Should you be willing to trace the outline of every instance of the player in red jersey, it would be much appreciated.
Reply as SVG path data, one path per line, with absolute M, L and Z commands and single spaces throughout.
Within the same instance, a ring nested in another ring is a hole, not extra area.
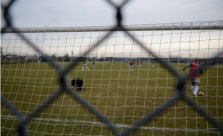
M 194 95 L 196 96 L 199 90 L 200 80 L 200 74 L 203 74 L 203 71 L 200 66 L 199 61 L 197 58 L 196 60 L 185 67 L 182 69 L 184 70 L 188 68 L 189 66 L 190 68 L 190 72 L 191 82 L 192 86 L 191 87 L 193 95 Z

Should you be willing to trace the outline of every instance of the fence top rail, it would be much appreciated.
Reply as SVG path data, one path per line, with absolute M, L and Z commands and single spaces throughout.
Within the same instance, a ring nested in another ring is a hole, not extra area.
M 219 20 L 221 21 L 202 22 L 198 22 L 180 23 L 170 23 L 166 24 L 142 25 L 123 25 L 124 28 L 129 31 L 151 31 L 170 30 L 219 30 L 223 29 L 223 20 Z M 31 28 L 15 28 L 18 30 L 22 33 L 33 33 L 52 32 L 85 32 L 104 31 L 109 31 L 116 26 L 84 26 L 82 27 L 51 27 Z M 5 29 L 4 33 L 16 33 L 16 31 L 15 30 L 11 28 L 6 28 L 8 29 Z M 120 28 L 115 29 L 118 31 L 122 31 L 122 29 Z

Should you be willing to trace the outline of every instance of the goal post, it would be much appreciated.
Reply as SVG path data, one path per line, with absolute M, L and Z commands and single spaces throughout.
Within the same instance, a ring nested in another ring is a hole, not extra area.
M 28 123 L 26 121 L 26 131 L 31 135 L 113 135 L 114 131 L 126 133 L 134 129 L 136 135 L 198 135 L 207 134 L 220 135 L 220 128 L 215 127 L 223 122 L 223 83 L 223 34 L 222 29 L 223 25 L 223 21 L 211 21 L 207 22 L 188 22 L 164 24 L 123 26 L 138 42 L 133 39 L 122 29 L 111 32 L 112 26 L 85 27 L 65 28 L 22 28 L 18 29 L 19 33 L 23 35 L 27 40 L 23 38 L 12 29 L 5 30 L 1 37 L 1 94 L 7 102 L 13 105 L 12 109 L 3 103 L 1 109 L 1 126 L 3 135 L 14 135 L 18 133 L 16 128 L 20 122 L 17 115 L 14 115 L 13 110 L 18 111 L 22 116 L 27 117 L 33 115 Z M 203 73 L 200 77 L 200 89 L 204 94 L 204 96 L 193 96 L 191 89 L 191 81 L 189 76 L 184 89 L 180 90 L 185 92 L 186 98 L 180 98 L 176 85 L 177 85 L 179 78 L 170 71 L 169 67 L 184 78 L 188 75 L 189 70 L 183 71 L 183 68 L 196 59 L 201 60 L 201 64 L 204 69 Z M 63 70 L 75 62 L 74 66 L 68 69 L 66 84 L 68 88 L 64 91 L 60 80 Z M 71 84 L 71 79 L 80 78 L 83 82 L 83 88 L 76 90 Z M 35 50 L 26 40 L 30 41 L 42 54 Z M 35 110 L 42 105 L 42 111 Z M 203 116 L 209 112 L 211 116 Z M 187 102 L 187 98 L 193 103 Z M 198 108 L 192 104 L 198 104 Z M 55 97 L 52 101 L 48 99 Z M 139 41 L 142 45 L 137 45 Z M 101 118 L 106 120 L 101 122 Z M 85 56 L 83 54 L 89 51 Z M 157 59 L 153 54 L 159 57 Z M 92 110 L 87 107 L 94 108 Z

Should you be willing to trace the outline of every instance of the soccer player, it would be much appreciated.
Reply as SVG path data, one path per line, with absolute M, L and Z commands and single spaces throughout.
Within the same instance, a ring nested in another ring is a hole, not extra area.
M 129 65 L 129 71 L 132 71 L 133 66 L 133 62 L 134 61 L 130 60 Z
M 96 60 L 95 56 L 94 58 L 93 56 L 92 63 L 92 67 L 95 68 Z
M 89 69 L 87 65 L 87 61 L 86 57 L 83 58 L 82 71 L 83 71 L 86 66 L 86 69 L 89 70 Z
M 139 59 L 138 64 L 140 66 L 142 66 L 142 62 L 141 59 Z
M 197 58 L 196 60 L 185 67 L 182 69 L 184 70 L 188 68 L 189 67 L 190 67 L 190 71 L 191 85 L 192 83 L 191 89 L 194 96 L 196 96 L 199 90 L 200 80 L 200 74 L 203 74 L 203 71 L 200 67 L 199 61 Z
M 155 63 L 156 62 L 152 61 L 152 67 L 154 68 Z

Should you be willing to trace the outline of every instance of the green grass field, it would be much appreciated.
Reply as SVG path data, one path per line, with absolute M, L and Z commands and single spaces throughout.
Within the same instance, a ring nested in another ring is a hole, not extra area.
M 128 71 L 128 63 L 123 63 L 97 62 L 95 69 L 91 68 L 91 64 L 89 61 L 88 66 L 90 70 L 81 71 L 82 65 L 81 63 L 76 67 L 69 71 L 68 80 L 68 84 L 71 88 L 70 81 L 72 78 L 79 77 L 84 80 L 84 89 L 77 92 L 81 96 L 102 113 L 106 115 L 122 132 L 137 120 L 148 114 L 174 96 L 175 90 L 176 78 L 160 64 L 155 64 L 154 69 L 150 63 L 144 62 L 142 66 L 138 66 L 134 65 L 132 73 Z M 58 72 L 47 63 L 21 63 L 17 64 L 1 64 L 1 94 L 8 99 L 22 114 L 27 115 L 29 114 L 59 88 L 58 77 Z M 102 124 L 99 120 L 82 105 L 66 93 L 62 93 L 53 103 L 49 105 L 30 122 L 28 123 L 27 128 L 29 134 L 35 136 L 46 135 L 113 135 L 112 131 L 107 126 Z M 146 124 L 132 135 L 213 135 L 219 135 L 215 127 L 199 114 L 183 100 L 177 102 L 174 106 L 168 108 L 161 114 Z M 223 123 L 223 65 L 208 68 L 201 77 L 201 82 L 200 91 L 204 92 L 206 96 L 200 97 L 196 97 L 192 96 L 190 88 L 190 80 L 187 81 L 186 94 L 190 96 L 214 117 Z M 17 135 L 17 129 L 18 121 L 11 111 L 3 105 L 1 107 L 1 135 Z M 173 67 L 177 69 L 180 73 L 187 73 L 181 69 L 187 64 L 181 64 L 173 63 Z M 68 63 L 59 63 L 64 68 Z

